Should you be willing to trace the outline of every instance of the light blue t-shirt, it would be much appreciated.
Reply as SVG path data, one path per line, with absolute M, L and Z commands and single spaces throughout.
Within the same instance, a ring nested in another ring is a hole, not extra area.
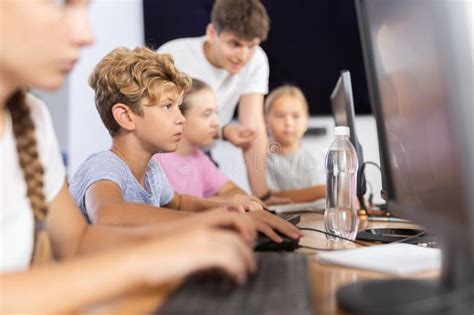
M 91 223 L 90 217 L 85 206 L 85 194 L 87 190 L 93 183 L 103 180 L 109 180 L 116 184 L 122 191 L 123 200 L 128 203 L 139 203 L 157 207 L 168 204 L 172 200 L 174 192 L 166 176 L 157 162 L 150 160 L 145 174 L 145 189 L 141 186 L 133 175 L 127 164 L 111 151 L 103 151 L 92 155 L 80 166 L 70 182 L 69 189 L 86 220 Z

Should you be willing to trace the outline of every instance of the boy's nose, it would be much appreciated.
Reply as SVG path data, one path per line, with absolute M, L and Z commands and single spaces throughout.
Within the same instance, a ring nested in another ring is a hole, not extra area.
M 184 124 L 186 120 L 184 116 L 181 112 L 182 111 L 178 110 L 178 117 L 177 115 L 176 123 L 180 125 Z

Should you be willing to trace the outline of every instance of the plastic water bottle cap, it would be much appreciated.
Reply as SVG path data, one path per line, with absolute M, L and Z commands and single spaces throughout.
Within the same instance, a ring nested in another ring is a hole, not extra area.
M 335 136 L 350 136 L 350 128 L 345 126 L 337 126 L 334 128 L 334 132 Z

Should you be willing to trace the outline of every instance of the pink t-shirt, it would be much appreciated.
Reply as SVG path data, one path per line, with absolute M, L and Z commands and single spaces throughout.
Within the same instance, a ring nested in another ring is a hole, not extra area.
M 174 191 L 178 193 L 191 195 L 203 198 L 207 198 L 215 195 L 229 179 L 216 167 L 207 155 L 200 150 L 196 148 L 189 156 L 182 156 L 175 153 L 162 153 L 154 155 L 153 159 L 159 163 L 162 169 L 167 176 L 170 183 Z

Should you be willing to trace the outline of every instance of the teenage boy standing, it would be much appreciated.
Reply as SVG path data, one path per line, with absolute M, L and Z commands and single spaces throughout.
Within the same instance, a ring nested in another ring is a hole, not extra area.
M 265 53 L 259 44 L 266 39 L 269 29 L 269 18 L 265 9 L 259 0 L 216 0 L 211 13 L 211 23 L 207 26 L 205 36 L 193 38 L 184 38 L 171 41 L 160 47 L 158 51 L 172 54 L 177 67 L 191 76 L 205 82 L 216 92 L 218 107 L 218 115 L 222 126 L 221 133 L 222 138 L 243 149 L 249 183 L 253 194 L 264 201 L 271 201 L 271 193 L 267 186 L 265 178 L 265 169 L 266 149 L 268 141 L 263 116 L 263 106 L 264 96 L 268 91 L 269 64 Z M 238 103 L 239 124 L 229 124 Z

